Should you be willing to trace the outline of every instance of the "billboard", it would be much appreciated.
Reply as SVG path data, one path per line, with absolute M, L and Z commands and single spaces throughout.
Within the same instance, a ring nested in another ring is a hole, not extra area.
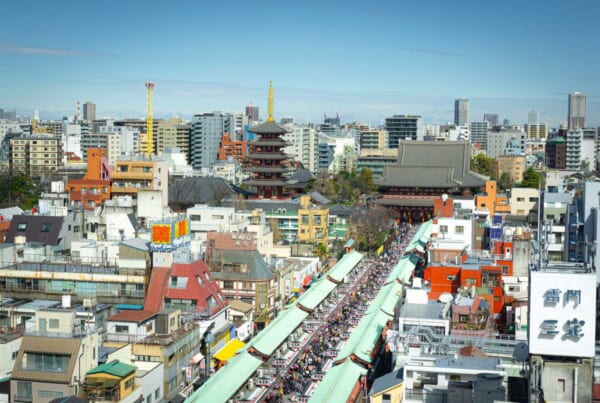
M 189 219 L 185 218 L 175 218 L 177 219 L 165 220 L 151 224 L 151 242 L 150 247 L 152 251 L 162 251 L 160 252 L 172 251 L 179 247 L 190 243 L 190 226 Z

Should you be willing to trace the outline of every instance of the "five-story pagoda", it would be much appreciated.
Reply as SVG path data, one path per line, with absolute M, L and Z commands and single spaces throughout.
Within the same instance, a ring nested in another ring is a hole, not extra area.
M 289 145 L 282 137 L 288 131 L 274 122 L 273 114 L 273 91 L 271 82 L 269 90 L 268 115 L 267 121 L 248 130 L 256 135 L 256 139 L 249 143 L 249 147 L 248 164 L 245 170 L 252 173 L 253 177 L 245 182 L 248 186 L 256 188 L 255 197 L 259 199 L 283 199 L 288 197 L 285 186 L 292 183 L 286 178 L 287 174 L 295 169 L 289 165 L 288 155 L 283 152 L 283 148 Z

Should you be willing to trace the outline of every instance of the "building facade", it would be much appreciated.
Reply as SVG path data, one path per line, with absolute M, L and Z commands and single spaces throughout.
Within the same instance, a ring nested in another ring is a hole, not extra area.
M 16 137 L 10 140 L 10 171 L 12 175 L 20 173 L 31 177 L 34 176 L 46 177 L 62 166 L 63 152 L 62 140 L 60 136 L 23 136 L 21 137 Z
M 454 124 L 462 126 L 465 125 L 469 125 L 470 120 L 469 115 L 469 100 L 464 98 L 459 99 L 455 100 L 454 107 Z
M 568 95 L 568 127 L 570 130 L 575 129 L 581 129 L 585 128 L 586 118 L 586 95 L 579 92 L 575 92 Z
M 235 128 L 234 116 L 230 113 L 216 112 L 211 113 L 197 114 L 193 116 L 192 121 L 190 139 L 191 164 L 194 169 L 209 168 L 217 161 L 220 142 L 224 133 L 233 133 Z
M 422 117 L 414 115 L 394 115 L 394 116 L 386 118 L 384 127 L 388 134 L 388 148 L 398 148 L 400 140 L 423 140 L 424 136 L 424 129 Z

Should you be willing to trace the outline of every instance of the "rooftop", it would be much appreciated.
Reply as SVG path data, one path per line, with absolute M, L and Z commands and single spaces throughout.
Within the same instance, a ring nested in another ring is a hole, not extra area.
M 136 366 L 124 363 L 119 362 L 117 359 L 108 363 L 103 364 L 91 369 L 87 373 L 88 375 L 95 374 L 104 373 L 116 376 L 122 378 L 136 371 Z
M 144 322 L 152 318 L 156 313 L 150 311 L 144 310 L 124 310 L 114 315 L 113 315 L 106 319 L 110 321 L 127 322 L 132 322 L 139 323 Z
M 400 317 L 408 319 L 412 319 L 416 318 L 421 319 L 443 319 L 441 314 L 442 310 L 443 304 L 437 301 L 430 301 L 426 304 L 405 303 L 401 308 L 400 313 Z

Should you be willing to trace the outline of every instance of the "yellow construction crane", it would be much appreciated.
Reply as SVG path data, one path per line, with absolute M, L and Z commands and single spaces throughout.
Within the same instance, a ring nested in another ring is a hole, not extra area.
M 153 136 L 153 92 L 155 85 L 154 81 L 145 83 L 147 95 L 146 99 L 147 115 L 147 129 L 146 127 L 147 137 L 146 154 L 151 157 L 154 153 Z

